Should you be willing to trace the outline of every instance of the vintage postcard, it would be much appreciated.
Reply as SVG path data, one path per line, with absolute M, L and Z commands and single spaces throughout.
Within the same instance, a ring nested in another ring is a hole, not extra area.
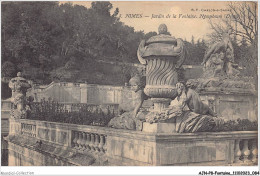
M 1 175 L 37 175 L 58 173 L 63 175 L 72 174 L 77 175 L 98 174 L 142 174 L 137 170 L 128 167 L 124 172 L 121 167 L 110 172 L 111 166 L 155 166 L 144 168 L 150 170 L 144 174 L 165 174 L 176 175 L 180 174 L 205 175 L 258 175 L 258 47 L 258 1 L 79 1 L 1 1 L 1 164 L 2 168 Z M 52 170 L 36 167 L 10 167 L 13 166 L 60 166 Z M 219 167 L 200 167 L 203 166 L 229 166 L 226 170 Z M 158 166 L 172 166 L 161 170 Z M 106 166 L 101 169 L 97 167 L 93 170 L 92 166 Z M 250 166 L 242 169 L 238 166 Z M 198 166 L 192 170 L 190 166 Z

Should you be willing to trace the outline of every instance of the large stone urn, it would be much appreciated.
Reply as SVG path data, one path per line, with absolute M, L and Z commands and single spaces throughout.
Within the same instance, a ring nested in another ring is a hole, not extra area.
M 154 111 L 160 112 L 169 105 L 169 102 L 177 96 L 177 92 L 175 86 L 178 81 L 178 70 L 182 65 L 184 61 L 186 56 L 186 52 L 184 44 L 181 39 L 177 39 L 169 35 L 167 31 L 167 27 L 165 24 L 161 24 L 158 29 L 159 35 L 154 36 L 150 38 L 146 41 L 141 41 L 137 53 L 138 58 L 141 64 L 146 65 L 146 85 L 144 90 L 145 94 L 152 98 L 154 105 Z

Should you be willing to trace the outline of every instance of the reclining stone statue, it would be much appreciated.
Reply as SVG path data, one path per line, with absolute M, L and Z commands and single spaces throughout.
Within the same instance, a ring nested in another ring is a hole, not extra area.
M 131 85 L 131 89 L 135 92 L 134 99 L 135 105 L 131 110 L 111 119 L 109 123 L 108 122 L 108 126 L 113 128 L 124 129 L 135 130 L 137 127 L 140 121 L 139 120 L 137 117 L 141 112 L 139 112 L 144 100 L 146 95 L 144 93 L 143 88 L 144 90 L 144 85 L 142 84 L 141 77 L 139 76 L 135 76 L 130 79 L 129 84 Z
M 158 114 L 148 114 L 146 117 L 146 122 L 154 123 L 155 122 L 172 123 L 176 123 L 176 132 L 181 133 L 187 132 L 191 133 L 196 132 L 211 131 L 215 128 L 219 128 L 217 127 L 225 122 L 222 118 L 216 117 L 216 113 L 211 110 L 208 105 L 204 104 L 201 100 L 198 93 L 189 87 L 189 85 L 185 85 L 179 82 L 176 85 L 178 95 L 175 99 L 171 101 L 169 108 L 165 109 L 165 111 Z
M 185 85 L 181 83 L 181 85 L 179 86 L 182 92 L 185 91 L 185 93 L 187 97 L 185 102 L 190 110 L 193 112 L 198 113 L 196 114 L 207 115 L 216 116 L 216 113 L 212 112 L 214 111 L 210 109 L 208 105 L 202 102 L 198 93 L 194 90 L 193 90 L 187 83 L 185 87 Z
M 220 118 L 216 117 L 216 113 L 212 112 L 214 111 L 209 108 L 209 106 L 202 102 L 200 98 L 198 93 L 192 89 L 187 84 L 186 86 L 182 83 L 177 83 L 177 86 L 176 84 L 178 95 L 176 99 L 177 99 L 177 103 L 174 104 L 175 106 L 179 104 L 181 108 L 181 113 L 179 112 L 178 114 L 174 114 L 175 112 L 170 110 L 169 112 L 168 110 L 169 118 L 175 118 L 176 127 L 176 131 L 180 133 L 185 132 L 195 132 L 210 131 L 212 130 L 219 125 L 223 124 L 224 120 Z M 178 99 L 180 100 L 182 101 L 178 101 Z M 175 101 L 176 103 L 176 100 L 172 100 Z

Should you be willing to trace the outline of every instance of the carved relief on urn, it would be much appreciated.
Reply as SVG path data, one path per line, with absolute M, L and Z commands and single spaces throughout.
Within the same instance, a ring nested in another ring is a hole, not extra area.
M 12 93 L 11 102 L 12 102 L 14 106 L 14 110 L 13 117 L 16 118 L 26 118 L 26 106 L 27 102 L 26 95 L 27 89 L 31 88 L 31 86 L 28 82 L 27 80 L 22 77 L 20 72 L 18 72 L 17 75 L 17 77 L 11 79 L 9 83 L 9 87 L 12 89 Z
M 159 104 L 162 99 L 161 103 L 165 104 L 167 99 L 174 99 L 177 95 L 176 87 L 175 86 L 178 81 L 178 70 L 182 65 L 184 61 L 186 56 L 186 52 L 184 44 L 181 39 L 177 39 L 169 35 L 168 36 L 167 27 L 165 24 L 161 24 L 158 29 L 159 35 L 154 36 L 150 38 L 146 41 L 141 41 L 137 53 L 138 58 L 141 63 L 142 64 L 146 65 L 146 86 L 144 90 L 145 94 L 151 97 L 154 102 L 154 106 L 158 106 L 162 108 Z

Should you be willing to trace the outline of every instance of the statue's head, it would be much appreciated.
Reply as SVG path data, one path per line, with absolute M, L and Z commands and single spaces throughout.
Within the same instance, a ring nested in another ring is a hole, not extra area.
M 176 87 L 178 95 L 181 95 L 183 91 L 184 89 L 185 91 L 185 87 L 183 83 L 182 82 L 178 82 L 176 85 Z
M 142 85 L 142 82 L 140 76 L 137 75 L 133 77 L 129 80 L 129 83 L 133 89 L 135 91 L 139 91 L 137 90 L 141 89 Z
M 190 88 L 193 89 L 197 87 L 198 83 L 198 82 L 193 79 L 189 79 L 188 81 L 187 79 L 186 85 L 185 83 L 186 88 Z
M 161 34 L 167 34 L 168 30 L 166 25 L 164 24 L 160 24 L 159 28 L 158 29 L 158 33 Z

